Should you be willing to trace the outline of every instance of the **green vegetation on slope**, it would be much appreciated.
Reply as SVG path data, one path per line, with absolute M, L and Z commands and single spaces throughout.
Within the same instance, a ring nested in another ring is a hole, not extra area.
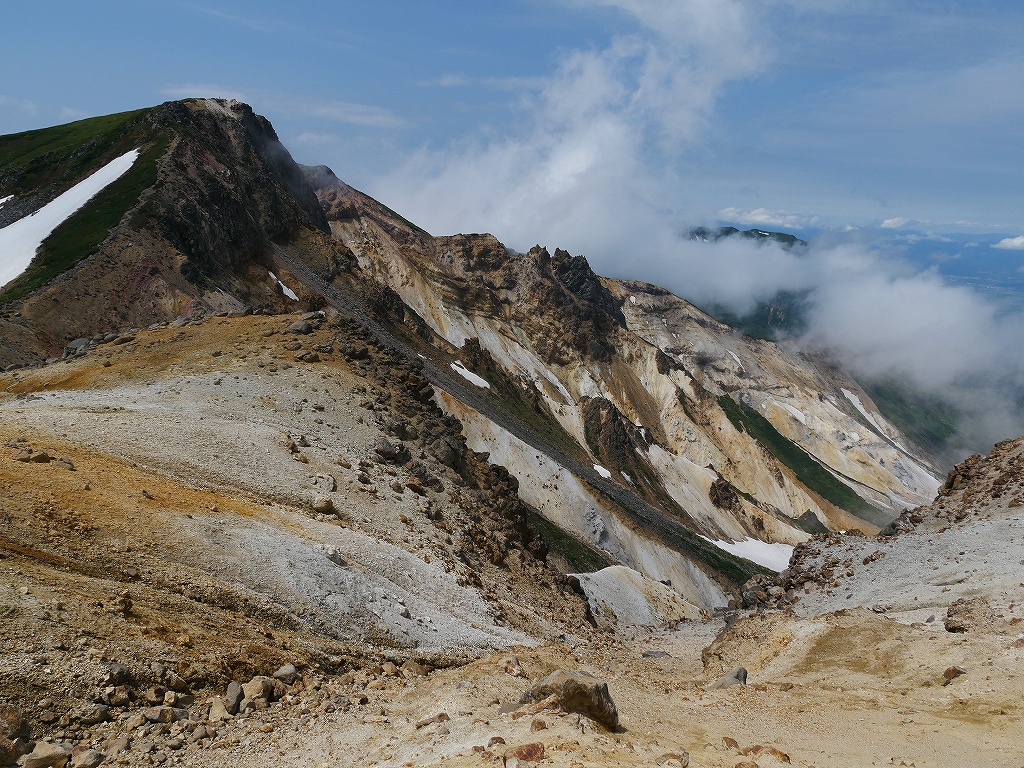
M 538 531 L 551 552 L 563 558 L 573 573 L 591 573 L 616 564 L 610 557 L 577 538 L 535 511 L 531 510 L 527 513 L 529 522 Z
M 797 336 L 807 330 L 806 307 L 807 291 L 780 291 L 770 299 L 760 304 L 747 314 L 739 315 L 719 303 L 700 308 L 713 317 L 753 338 L 775 341 L 783 337 Z
M 735 427 L 753 437 L 777 459 L 791 469 L 805 486 L 833 504 L 875 523 L 881 511 L 860 497 L 848 486 L 838 479 L 809 454 L 779 432 L 768 420 L 755 410 L 734 400 L 726 394 L 718 398 L 719 404 Z
M 961 415 L 957 409 L 939 397 L 930 394 L 914 391 L 910 386 L 892 380 L 872 383 L 864 382 L 864 387 L 884 416 L 917 443 L 938 458 L 947 459 L 945 452 L 952 447 L 952 440 L 956 434 Z
M 2 302 L 12 302 L 23 298 L 33 290 L 45 284 L 96 251 L 109 232 L 138 201 L 143 191 L 155 184 L 157 173 L 156 163 L 167 147 L 168 139 L 162 138 L 152 144 L 136 161 L 128 172 L 105 188 L 74 214 L 57 227 L 51 235 L 43 241 L 40 251 L 25 272 L 9 284 L 0 296 Z
M 0 136 L 0 184 L 5 194 L 22 194 L 40 189 L 54 183 L 63 188 L 71 186 L 107 162 L 135 147 L 134 141 L 138 141 L 136 119 L 147 110 L 138 110 L 106 116 L 86 119 L 63 125 L 4 136 Z

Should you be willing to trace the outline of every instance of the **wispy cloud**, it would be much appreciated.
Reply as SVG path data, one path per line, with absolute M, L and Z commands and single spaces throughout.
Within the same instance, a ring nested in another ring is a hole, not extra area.
M 160 90 L 162 94 L 174 99 L 198 97 L 230 98 L 249 103 L 258 111 L 273 112 L 359 126 L 386 129 L 400 128 L 409 124 L 407 120 L 382 107 L 338 100 L 311 98 L 299 95 L 259 89 L 242 89 L 210 83 L 169 84 Z
M 666 160 L 676 157 L 702 135 L 723 84 L 759 71 L 766 60 L 754 5 L 736 0 L 661 0 L 652 3 L 629 0 L 590 0 L 576 4 L 585 9 L 613 7 L 621 16 L 621 32 L 603 47 L 565 51 L 549 76 L 540 79 L 488 81 L 492 87 L 507 87 L 515 92 L 516 118 L 461 137 L 448 147 L 423 147 L 396 170 L 370 184 L 371 191 L 434 232 L 490 230 L 515 247 L 528 247 L 538 241 L 574 248 L 609 266 L 616 251 L 640 240 L 640 230 L 674 232 L 679 222 L 665 228 L 665 201 L 672 200 L 675 181 Z M 466 82 L 459 76 L 444 81 L 452 87 Z
M 0 107 L 8 109 L 14 109 L 28 115 L 36 115 L 40 111 L 38 106 L 33 100 L 17 99 L 11 98 L 0 94 Z
M 1008 250 L 1024 250 L 1024 235 L 1010 238 L 1005 238 L 991 246 L 992 248 Z
M 727 208 L 720 211 L 718 216 L 720 220 L 746 225 L 784 227 L 792 229 L 800 229 L 819 225 L 822 221 L 816 216 L 812 215 L 800 214 L 762 208 L 746 211 L 736 208 Z
M 204 98 L 216 98 L 233 99 L 246 102 L 250 101 L 246 91 L 240 90 L 233 87 L 210 83 L 183 83 L 168 85 L 160 89 L 160 94 L 171 99 Z

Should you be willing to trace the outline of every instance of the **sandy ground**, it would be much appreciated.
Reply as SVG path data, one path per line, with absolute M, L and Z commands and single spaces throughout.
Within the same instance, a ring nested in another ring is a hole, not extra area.
M 595 629 L 583 622 L 581 600 L 560 590 L 551 574 L 513 550 L 504 566 L 470 568 L 458 553 L 467 546 L 456 478 L 432 464 L 444 491 L 411 492 L 403 469 L 373 460 L 373 445 L 383 434 L 372 405 L 384 399 L 367 371 L 325 351 L 316 365 L 294 360 L 294 355 L 328 339 L 282 335 L 292 317 L 216 318 L 199 325 L 137 333 L 134 341 L 102 346 L 79 360 L 0 377 L 0 702 L 19 705 L 39 738 L 109 751 L 106 764 L 220 766 L 502 765 L 507 749 L 542 743 L 544 766 L 682 765 L 707 766 L 1024 766 L 1020 675 L 1024 642 L 1017 616 L 1024 589 L 1016 577 L 1019 522 L 1014 511 L 975 521 L 1004 542 L 989 548 L 986 562 L 967 524 L 905 535 L 914 559 L 899 560 L 897 536 L 885 556 L 855 567 L 828 599 L 810 594 L 794 614 L 776 611 L 740 618 L 723 634 L 723 620 L 684 622 L 672 629 Z M 142 699 L 114 710 L 111 722 L 82 727 L 72 716 L 114 660 L 132 668 L 138 694 L 158 681 L 153 663 L 172 669 L 197 696 L 187 719 L 165 727 L 138 720 Z M 612 733 L 575 714 L 517 706 L 531 682 L 558 667 L 588 672 L 606 681 L 620 711 L 622 731 Z M 286 662 L 296 663 L 305 678 L 277 703 L 216 726 L 206 723 L 210 702 L 229 680 L 270 673 Z M 941 608 L 959 594 L 994 591 L 995 620 L 961 635 L 944 631 Z M 749 670 L 748 685 L 708 691 L 704 687 L 738 664 Z M 858 558 L 876 539 L 853 536 L 827 557 Z M 429 664 L 408 677 L 383 662 Z M 26 449 L 68 461 L 19 462 Z M 338 514 L 316 513 L 311 504 L 330 496 Z M 947 570 L 968 573 L 965 580 L 942 585 Z M 289 447 L 287 436 L 306 436 L 307 446 Z M 964 670 L 945 685 L 944 671 Z M 883 602 L 887 615 L 868 609 Z

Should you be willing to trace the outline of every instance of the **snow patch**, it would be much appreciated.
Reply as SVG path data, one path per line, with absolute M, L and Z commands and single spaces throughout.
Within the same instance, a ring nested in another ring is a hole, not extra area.
M 284 294 L 287 297 L 294 301 L 298 301 L 299 297 L 289 288 L 272 272 L 268 272 L 269 276 L 278 283 Z
M 739 357 L 734 352 L 730 350 L 726 350 L 729 355 L 734 359 L 736 363 L 740 366 L 741 370 L 746 370 L 742 363 Z
M 841 388 L 842 393 L 854 406 L 860 413 L 880 434 L 903 452 L 907 453 L 905 448 L 888 436 L 881 426 L 866 409 L 863 404 L 858 395 L 845 388 Z
M 620 471 L 620 473 L 630 484 L 634 484 L 634 482 L 631 476 L 625 472 L 624 471 Z
M 611 479 L 611 472 L 604 467 L 598 464 L 594 464 L 593 467 L 595 471 L 605 479 Z
M 807 423 L 805 414 L 795 407 L 787 403 L 774 400 L 770 401 L 785 410 L 789 413 L 796 419 L 806 426 Z
M 706 540 L 723 550 L 747 559 L 778 572 L 782 571 L 788 566 L 794 547 L 789 544 L 764 542 L 753 538 L 748 538 L 738 542 L 718 541 L 702 536 Z
M 637 305 L 637 300 L 636 296 L 630 296 L 629 298 L 631 303 L 635 305 L 636 303 Z
M 13 199 L 14 195 L 9 195 L 2 198 L 0 198 L 0 207 L 3 207 L 9 200 Z
M 0 230 L 0 286 L 5 285 L 23 273 L 30 264 L 43 241 L 61 224 L 102 190 L 129 170 L 140 154 L 137 149 L 118 157 L 35 212 L 16 221 Z
M 459 360 L 450 364 L 450 368 L 474 385 L 478 387 L 489 389 L 491 385 L 483 378 L 466 368 Z

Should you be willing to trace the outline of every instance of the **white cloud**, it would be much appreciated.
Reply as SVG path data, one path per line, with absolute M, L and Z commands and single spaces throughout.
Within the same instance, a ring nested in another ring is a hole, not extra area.
M 211 83 L 184 83 L 167 85 L 160 90 L 161 94 L 172 99 L 203 98 L 215 98 L 232 99 L 245 102 L 250 100 L 247 92 L 230 87 Z
M 594 263 L 609 270 L 626 247 L 652 247 L 659 238 L 669 243 L 681 217 L 671 211 L 678 184 L 668 161 L 701 137 L 723 84 L 759 71 L 766 60 L 754 5 L 736 0 L 659 0 L 650 3 L 627 0 L 590 0 L 574 3 L 581 7 L 611 6 L 621 11 L 623 32 L 601 48 L 566 51 L 549 77 L 515 83 L 516 118 L 465 137 L 447 147 L 423 147 L 389 175 L 365 185 L 369 191 L 432 232 L 489 231 L 515 248 L 526 248 L 538 242 L 586 253 Z
M 23 99 L 14 99 L 0 94 L 0 107 L 7 108 L 13 108 L 27 115 L 36 115 L 39 111 L 39 107 L 34 101 Z
M 905 227 L 910 221 L 909 219 L 900 217 L 888 218 L 882 222 L 881 227 L 887 229 L 899 229 Z
M 1005 238 L 990 247 L 994 248 L 1009 250 L 1024 250 L 1024 235 L 1010 238 Z
M 749 211 L 744 211 L 734 207 L 721 210 L 718 215 L 721 220 L 733 222 L 746 225 L 784 227 L 800 229 L 810 226 L 817 226 L 821 221 L 817 216 L 791 213 L 763 208 L 759 208 Z

